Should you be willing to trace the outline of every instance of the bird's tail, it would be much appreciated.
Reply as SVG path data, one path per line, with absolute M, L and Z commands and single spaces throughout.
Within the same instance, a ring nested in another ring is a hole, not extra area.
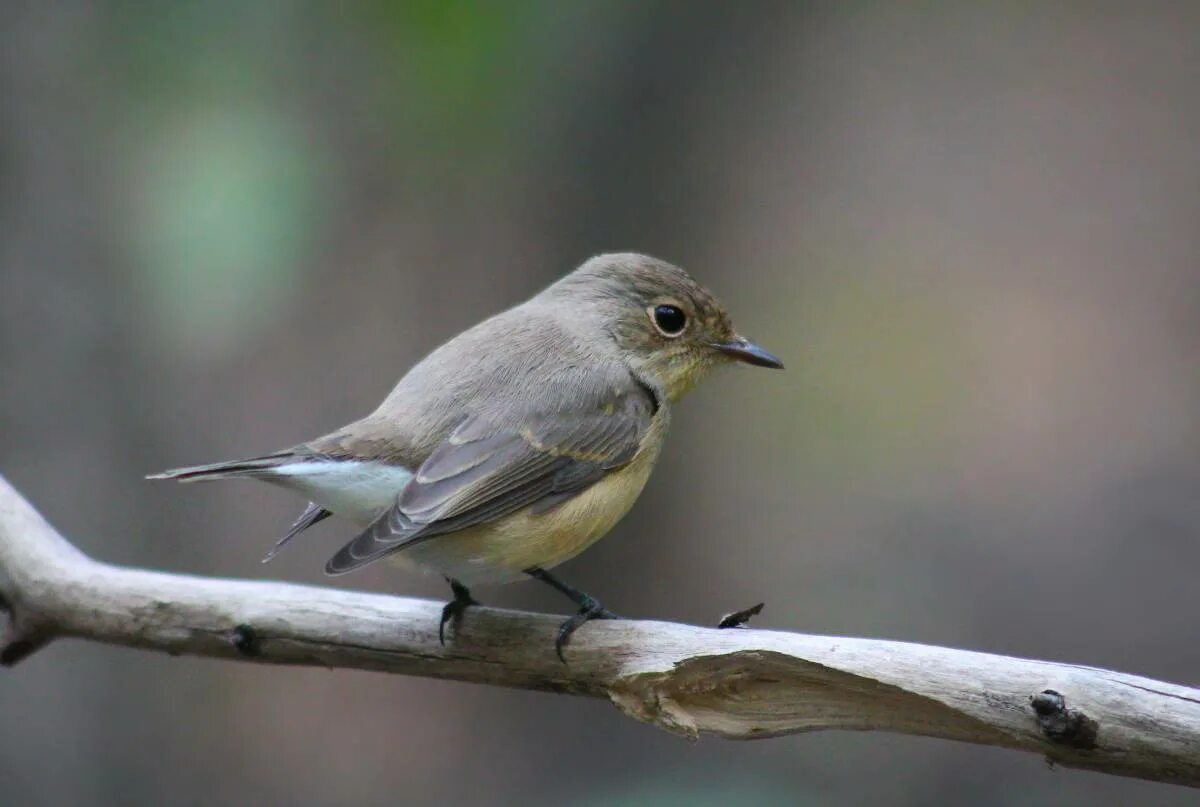
M 259 457 L 221 462 L 209 464 L 171 469 L 159 473 L 147 475 L 146 479 L 163 479 L 187 482 L 206 481 L 239 477 L 251 477 L 269 475 L 273 469 L 294 459 L 296 455 L 289 451 Z

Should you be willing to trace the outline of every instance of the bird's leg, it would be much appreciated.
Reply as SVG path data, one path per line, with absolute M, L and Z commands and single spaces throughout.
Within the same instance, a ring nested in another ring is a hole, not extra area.
M 456 630 L 466 609 L 470 606 L 481 604 L 472 597 L 468 588 L 458 581 L 449 577 L 445 577 L 451 587 L 454 598 L 443 607 L 439 628 L 439 638 L 441 645 L 445 645 L 444 629 L 447 623 L 453 620 Z
M 569 641 L 572 634 L 581 626 L 592 619 L 620 619 L 617 615 L 603 607 L 601 603 L 590 595 L 564 582 L 539 567 L 534 567 L 526 570 L 526 574 L 549 585 L 567 597 L 579 607 L 579 611 L 560 626 L 555 643 L 556 653 L 565 664 L 563 649 Z
M 592 613 L 592 618 L 613 619 L 619 619 L 617 615 L 605 609 L 597 599 L 557 578 L 538 566 L 526 570 L 526 574 L 549 585 L 553 588 L 566 596 L 583 610 Z

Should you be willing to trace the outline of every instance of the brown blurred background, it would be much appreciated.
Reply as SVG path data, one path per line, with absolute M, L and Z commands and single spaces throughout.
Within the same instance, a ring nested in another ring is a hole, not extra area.
M 729 609 L 766 599 L 760 627 L 902 639 L 1100 665 L 1199 686 L 1200 439 L 1200 5 L 1183 3 L 716 4 L 654 2 L 170 3 L 4 1 L 0 40 L 0 470 L 83 549 L 101 559 L 192 573 L 323 583 L 320 564 L 353 529 L 329 521 L 264 570 L 257 562 L 303 502 L 262 485 L 185 487 L 143 482 L 146 471 L 274 449 L 323 432 L 372 409 L 408 366 L 449 335 L 530 295 L 596 251 L 636 249 L 681 263 L 728 301 L 741 328 L 788 361 L 786 374 L 726 371 L 683 404 L 659 469 L 635 510 L 611 536 L 561 571 L 623 614 L 708 623 Z M 818 734 L 751 743 L 685 742 L 634 723 L 598 701 L 344 671 L 270 669 L 62 642 L 0 678 L 0 778 L 6 804 L 931 804 L 1190 803 L 1184 790 L 1049 768 L 1035 756 L 883 734 Z M 443 599 L 441 582 L 374 567 L 339 584 Z M 561 611 L 564 603 L 538 586 L 481 591 L 488 603 Z

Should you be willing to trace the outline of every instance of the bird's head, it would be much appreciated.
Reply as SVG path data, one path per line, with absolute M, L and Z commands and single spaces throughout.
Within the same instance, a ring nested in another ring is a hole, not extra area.
M 782 361 L 737 333 L 722 303 L 683 270 L 668 263 L 637 253 L 615 253 L 594 257 L 544 292 L 555 306 L 577 306 L 576 315 L 594 322 L 612 338 L 623 358 L 639 378 L 664 392 L 671 401 L 678 400 L 716 366 L 735 361 L 755 366 L 782 369 Z

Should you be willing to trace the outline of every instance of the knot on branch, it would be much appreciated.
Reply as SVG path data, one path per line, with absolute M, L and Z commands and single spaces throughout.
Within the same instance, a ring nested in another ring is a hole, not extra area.
M 1099 726 L 1097 722 L 1079 710 L 1067 708 L 1065 697 L 1055 690 L 1047 689 L 1030 697 L 1031 706 L 1037 716 L 1040 728 L 1047 738 L 1054 742 L 1085 750 L 1095 748 Z
M 252 626 L 243 623 L 236 626 L 233 630 L 230 637 L 231 644 L 241 655 L 252 658 L 262 655 L 262 639 Z

